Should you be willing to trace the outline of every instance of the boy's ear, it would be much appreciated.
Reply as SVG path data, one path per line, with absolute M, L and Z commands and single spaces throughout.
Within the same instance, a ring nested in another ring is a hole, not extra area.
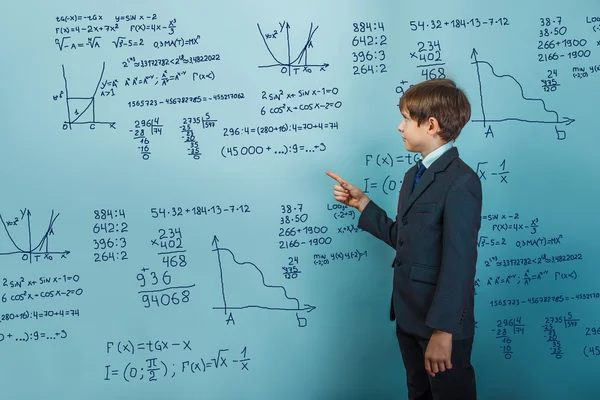
M 429 117 L 427 121 L 426 122 L 428 125 L 428 129 L 427 131 L 429 135 L 434 136 L 438 136 L 441 131 L 438 120 L 434 117 Z

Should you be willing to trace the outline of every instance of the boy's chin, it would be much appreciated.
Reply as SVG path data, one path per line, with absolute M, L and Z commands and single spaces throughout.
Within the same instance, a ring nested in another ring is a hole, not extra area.
M 418 151 L 414 149 L 408 142 L 404 141 L 404 145 L 405 149 L 409 152 L 416 152 Z

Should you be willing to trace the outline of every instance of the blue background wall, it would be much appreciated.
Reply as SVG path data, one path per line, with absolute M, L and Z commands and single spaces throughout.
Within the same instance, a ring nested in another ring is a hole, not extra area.
M 481 399 L 534 399 L 593 398 L 599 392 L 600 342 L 598 247 L 594 229 L 598 225 L 597 115 L 600 80 L 600 10 L 596 0 L 505 2 L 462 1 L 396 2 L 321 1 L 285 2 L 119 1 L 89 2 L 62 0 L 50 6 L 43 2 L 11 2 L 2 23 L 2 100 L 0 234 L 0 379 L 4 399 L 65 399 L 389 399 L 406 397 L 404 374 L 392 324 L 388 319 L 393 250 L 356 228 L 358 215 L 333 201 L 330 169 L 361 187 L 393 215 L 403 174 L 417 159 L 405 151 L 397 128 L 401 118 L 396 104 L 409 85 L 435 77 L 451 77 L 468 94 L 473 106 L 472 119 L 457 142 L 462 156 L 480 175 L 485 192 L 477 278 L 477 331 L 473 357 Z

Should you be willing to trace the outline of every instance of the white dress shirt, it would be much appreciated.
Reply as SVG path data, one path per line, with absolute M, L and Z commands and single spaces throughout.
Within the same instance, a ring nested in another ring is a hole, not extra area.
M 452 148 L 453 148 L 455 142 L 451 141 L 439 147 L 435 150 L 427 155 L 422 161 L 423 165 L 427 168 L 429 168 L 434 161 L 435 161 L 446 152 Z

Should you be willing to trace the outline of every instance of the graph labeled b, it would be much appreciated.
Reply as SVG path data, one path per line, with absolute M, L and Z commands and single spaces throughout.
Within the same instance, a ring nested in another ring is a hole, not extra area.
M 221 310 L 228 316 L 233 310 L 243 310 L 254 309 L 272 312 L 287 312 L 295 313 L 298 326 L 302 327 L 306 325 L 306 318 L 300 316 L 301 312 L 309 313 L 317 307 L 301 302 L 298 298 L 290 296 L 284 286 L 268 284 L 263 272 L 255 263 L 248 261 L 239 261 L 233 251 L 228 248 L 219 246 L 219 239 L 215 236 L 212 242 L 213 250 L 216 254 L 220 277 L 221 293 L 221 305 L 213 307 L 212 309 Z
M 67 257 L 70 251 L 58 248 L 52 243 L 51 239 L 55 236 L 54 226 L 60 214 L 56 213 L 52 210 L 47 223 L 36 215 L 34 219 L 33 214 L 28 208 L 19 210 L 17 215 L 9 217 L 4 217 L 0 212 L 0 257 L 7 256 L 20 256 L 22 260 L 31 263 L 58 258 L 62 259 Z
M 62 72 L 64 83 L 64 95 L 66 102 L 67 119 L 63 124 L 63 130 L 72 129 L 74 125 L 86 125 L 91 129 L 96 129 L 96 125 L 105 125 L 112 129 L 116 129 L 115 122 L 104 120 L 98 117 L 97 102 L 99 95 L 104 96 L 114 91 L 114 88 L 99 93 L 100 85 L 107 87 L 111 85 L 116 86 L 116 82 L 110 82 L 104 81 L 105 63 L 102 63 L 102 67 L 97 82 L 94 87 L 87 85 L 85 89 L 78 89 L 77 93 L 83 92 L 84 94 L 80 96 L 73 95 L 74 89 L 70 87 L 66 69 L 64 65 L 62 67 Z
M 567 136 L 565 127 L 572 124 L 575 120 L 561 114 L 547 105 L 546 100 L 526 95 L 523 84 L 512 75 L 498 73 L 492 63 L 479 59 L 477 50 L 473 49 L 471 55 L 472 63 L 476 69 L 479 93 L 478 107 L 475 106 L 476 102 L 473 97 L 473 114 L 478 114 L 475 110 L 479 108 L 481 117 L 473 119 L 472 122 L 481 123 L 486 127 L 493 123 L 515 122 L 536 125 L 553 126 L 552 131 L 558 140 L 564 140 Z

